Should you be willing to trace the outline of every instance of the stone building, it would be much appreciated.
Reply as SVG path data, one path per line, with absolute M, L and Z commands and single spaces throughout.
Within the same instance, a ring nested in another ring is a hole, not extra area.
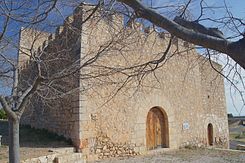
M 57 133 L 71 139 L 75 146 L 88 156 L 92 155 L 99 158 L 123 156 L 142 154 L 150 150 L 161 148 L 175 149 L 187 146 L 216 146 L 228 148 L 228 126 L 223 79 L 216 71 L 222 70 L 220 65 L 197 54 L 193 46 L 177 39 L 173 39 L 171 45 L 169 44 L 170 38 L 168 34 L 156 32 L 152 29 L 145 29 L 138 22 L 126 27 L 121 15 L 114 14 L 107 18 L 103 17 L 103 11 L 97 11 L 91 18 L 87 19 L 93 11 L 91 6 L 81 5 L 75 9 L 74 14 L 66 19 L 63 26 L 58 27 L 55 34 L 50 34 L 31 29 L 22 29 L 20 40 L 21 49 L 30 49 L 25 52 L 19 51 L 19 64 L 22 68 L 21 75 L 22 80 L 27 79 L 34 69 L 29 59 L 32 53 L 36 55 L 42 54 L 47 69 L 43 69 L 44 74 L 57 74 L 61 71 L 72 73 L 71 68 L 78 67 L 77 71 L 61 79 L 54 81 L 58 86 L 54 88 L 60 91 L 59 86 L 67 92 L 73 92 L 55 99 L 50 103 L 45 103 L 45 99 L 37 96 L 33 97 L 22 118 L 22 123 L 31 125 L 36 128 L 44 128 Z M 168 53 L 165 51 L 169 48 Z

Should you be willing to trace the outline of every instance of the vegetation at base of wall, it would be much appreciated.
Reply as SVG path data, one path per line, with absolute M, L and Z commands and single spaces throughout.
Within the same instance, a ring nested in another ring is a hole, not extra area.
M 48 146 L 46 145 L 55 146 L 68 146 L 72 145 L 72 143 L 71 139 L 67 139 L 63 136 L 51 132 L 45 129 L 35 129 L 28 125 L 21 125 L 20 130 L 20 141 L 22 145 L 22 141 L 25 144 L 29 142 L 33 142 L 31 143 L 34 144 L 38 146 Z
M 4 110 L 0 108 L 0 119 L 7 119 L 7 115 Z
M 240 141 L 241 142 L 245 142 L 245 133 L 243 132 L 242 134 L 237 132 L 233 132 L 235 133 L 230 133 L 230 139 L 233 140 Z
M 184 147 L 185 149 L 189 149 L 193 150 L 198 149 L 198 147 L 193 145 L 185 145 Z
M 23 147 L 69 147 L 72 145 L 72 141 L 69 139 L 67 139 L 63 136 L 58 135 L 49 131 L 45 129 L 35 129 L 28 125 L 20 125 L 20 145 Z M 7 141 L 8 137 L 8 121 L 4 120 L 0 120 L 0 135 L 2 135 L 2 145 L 8 145 Z
M 237 139 L 245 139 L 245 132 L 239 132 L 241 133 L 234 137 Z

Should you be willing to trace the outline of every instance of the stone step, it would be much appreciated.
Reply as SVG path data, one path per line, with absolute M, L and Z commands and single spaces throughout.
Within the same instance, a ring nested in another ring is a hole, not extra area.
M 241 144 L 237 144 L 236 148 L 239 150 L 245 150 L 245 145 Z
M 74 153 L 75 149 L 74 147 L 68 147 L 64 148 L 53 148 L 48 151 L 62 154 L 70 153 Z
M 56 156 L 53 162 L 56 163 L 83 163 L 85 162 L 83 158 L 83 154 L 81 153 L 71 153 L 73 154 L 68 154 L 58 155 Z
M 20 162 L 23 163 L 84 163 L 86 162 L 84 158 L 82 153 L 69 153 L 63 154 L 59 153 L 55 153 L 55 154 L 43 156 L 35 158 L 30 158 L 26 160 Z

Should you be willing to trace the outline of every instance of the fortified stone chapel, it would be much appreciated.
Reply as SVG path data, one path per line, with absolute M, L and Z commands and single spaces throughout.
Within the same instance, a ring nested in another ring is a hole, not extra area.
M 107 45 L 110 40 L 116 40 L 112 48 L 103 52 L 103 57 L 85 69 L 81 69 L 79 73 L 69 78 L 69 82 L 74 83 L 68 87 L 64 81 L 60 82 L 65 89 L 79 88 L 70 95 L 58 99 L 47 107 L 37 97 L 31 100 L 31 104 L 27 107 L 22 119 L 22 124 L 28 124 L 36 128 L 44 128 L 72 140 L 74 146 L 82 151 L 86 155 L 95 155 L 99 158 L 136 155 L 161 148 L 176 149 L 187 146 L 211 146 L 228 148 L 228 123 L 227 119 L 223 78 L 216 71 L 222 70 L 220 65 L 201 56 L 189 45 L 181 40 L 175 40 L 167 57 L 170 58 L 156 69 L 154 73 L 150 73 L 141 82 L 142 89 L 138 89 L 139 81 L 130 81 L 125 86 L 121 87 L 125 77 L 123 73 L 110 76 L 102 76 L 100 81 L 96 79 L 87 80 L 77 76 L 84 76 L 90 73 L 100 74 L 107 70 L 102 71 L 100 67 L 124 67 L 137 64 L 160 57 L 168 46 L 169 38 L 167 34 L 155 32 L 151 29 L 144 30 L 141 25 L 136 23 L 129 27 L 124 26 L 122 16 L 114 14 L 109 21 L 105 19 L 98 19 L 99 13 L 92 19 L 84 21 L 91 12 L 91 6 L 81 5 L 75 9 L 73 14 L 66 19 L 63 26 L 58 27 L 55 34 L 51 34 L 31 29 L 22 29 L 20 39 L 20 46 L 23 50 L 19 52 L 19 64 L 22 68 L 22 78 L 28 77 L 31 72 L 31 68 L 27 49 L 29 49 L 35 37 L 36 41 L 32 46 L 36 53 L 46 53 L 48 58 L 58 51 L 60 56 L 64 56 L 73 63 L 78 59 L 80 66 L 96 55 L 102 45 Z M 55 62 L 49 66 L 53 71 L 68 65 Z M 168 56 L 176 51 L 183 51 L 173 56 Z M 124 29 L 123 34 L 118 33 Z M 121 91 L 117 91 L 119 86 Z M 92 89 L 83 89 L 87 87 Z

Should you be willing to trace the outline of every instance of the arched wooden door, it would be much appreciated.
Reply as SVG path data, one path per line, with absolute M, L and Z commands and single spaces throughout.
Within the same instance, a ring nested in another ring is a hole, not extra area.
M 208 125 L 207 131 L 208 129 L 208 145 L 212 146 L 213 144 L 213 126 L 210 122 Z
M 161 109 L 156 107 L 154 107 L 148 112 L 146 126 L 146 143 L 147 149 L 164 148 L 169 147 L 169 142 L 168 144 L 169 139 L 168 124 L 168 122 L 166 113 L 163 113 Z

